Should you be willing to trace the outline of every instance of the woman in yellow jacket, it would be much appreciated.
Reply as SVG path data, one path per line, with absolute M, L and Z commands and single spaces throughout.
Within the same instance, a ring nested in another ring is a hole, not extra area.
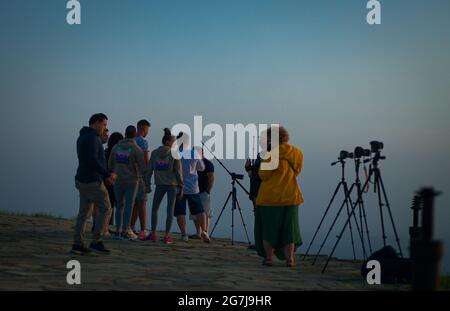
M 300 149 L 288 143 L 289 139 L 288 131 L 283 127 L 276 128 L 279 132 L 279 141 L 275 143 L 270 142 L 272 132 L 274 127 L 268 129 L 262 139 L 266 139 L 270 147 L 265 160 L 263 160 L 258 174 L 262 181 L 258 193 L 256 200 L 255 219 L 255 245 L 259 256 L 264 258 L 263 265 L 272 266 L 272 258 L 274 254 L 281 260 L 286 260 L 287 267 L 295 267 L 295 262 L 294 255 L 296 248 L 302 244 L 299 227 L 298 212 L 299 205 L 303 203 L 303 197 L 297 181 L 297 177 L 301 172 L 303 165 L 303 154 Z

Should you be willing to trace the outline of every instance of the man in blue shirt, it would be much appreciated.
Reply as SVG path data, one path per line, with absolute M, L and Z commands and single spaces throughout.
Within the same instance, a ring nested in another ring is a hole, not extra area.
M 72 252 L 81 254 L 91 252 L 84 244 L 84 234 L 86 223 L 92 212 L 94 205 L 98 207 L 99 213 L 93 235 L 93 240 L 90 245 L 90 249 L 103 253 L 110 253 L 103 245 L 104 224 L 111 210 L 110 202 L 108 192 L 105 186 L 104 181 L 108 184 L 114 184 L 117 175 L 109 173 L 107 169 L 102 140 L 107 124 L 107 116 L 101 113 L 92 115 L 89 121 L 89 127 L 83 127 L 80 131 L 80 135 L 77 141 L 77 154 L 79 163 L 75 179 L 76 188 L 79 190 L 80 202 L 79 210 L 75 227 L 74 242 L 72 248 Z

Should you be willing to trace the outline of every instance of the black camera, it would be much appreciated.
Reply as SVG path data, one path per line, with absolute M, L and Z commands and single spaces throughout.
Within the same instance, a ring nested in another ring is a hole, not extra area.
M 243 174 L 239 174 L 233 173 L 230 175 L 232 175 L 232 179 L 234 180 L 238 179 L 236 180 L 242 180 L 244 179 L 244 175 Z
M 357 146 L 354 151 L 354 158 L 369 157 L 370 157 L 371 153 L 372 152 L 368 149 L 365 149 L 359 146 Z
M 354 154 L 350 152 L 343 150 L 340 152 L 340 156 L 339 159 L 343 160 L 348 158 L 352 159 L 354 156 Z
M 371 141 L 370 144 L 371 148 L 371 152 L 378 152 L 384 148 L 384 146 L 383 142 L 377 141 Z

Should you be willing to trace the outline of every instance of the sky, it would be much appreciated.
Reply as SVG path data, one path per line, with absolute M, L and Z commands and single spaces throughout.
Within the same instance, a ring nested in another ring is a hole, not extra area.
M 330 166 L 341 150 L 353 150 L 356 145 L 367 147 L 370 140 L 383 140 L 386 159 L 380 165 L 404 252 L 408 255 L 408 228 L 412 222 L 411 203 L 414 192 L 424 186 L 433 186 L 444 193 L 436 199 L 436 238 L 444 240 L 444 248 L 450 248 L 449 210 L 450 134 L 450 2 L 446 0 L 420 1 L 382 1 L 382 25 L 371 26 L 366 23 L 366 0 L 339 1 L 199 0 L 170 1 L 140 0 L 127 1 L 109 0 L 82 1 L 82 25 L 70 26 L 66 23 L 66 0 L 0 0 L 0 123 L 2 151 L 1 209 L 24 212 L 46 212 L 74 218 L 78 207 L 78 195 L 73 185 L 77 163 L 75 143 L 80 129 L 94 112 L 103 112 L 108 115 L 110 132 L 119 131 L 145 117 L 153 124 L 148 140 L 152 150 L 160 145 L 164 128 L 179 123 L 193 124 L 194 115 L 202 115 L 204 123 L 280 123 L 289 129 L 292 143 L 304 151 L 305 165 L 299 180 L 305 199 L 300 209 L 300 223 L 304 244 L 299 251 L 305 251 L 339 179 L 339 168 Z M 381 233 L 376 196 L 371 192 L 364 197 L 375 250 L 381 247 Z M 229 177 L 216 162 L 217 181 L 213 193 L 213 207 L 217 217 L 230 188 Z M 253 218 L 251 204 L 241 192 L 239 196 L 246 226 L 252 238 Z M 217 236 L 230 237 L 231 216 L 228 208 L 217 227 Z M 335 255 L 350 258 L 350 239 L 345 235 Z M 233 171 L 244 173 L 242 160 L 225 160 L 225 164 Z M 338 204 L 329 211 L 324 230 L 336 214 Z M 353 164 L 349 163 L 347 171 L 349 183 L 353 182 Z M 323 251 L 328 254 L 335 239 L 333 234 Z M 246 240 L 242 227 L 236 226 L 238 239 Z M 445 271 L 450 272 L 450 256 L 445 254 Z M 389 244 L 395 241 L 388 225 Z

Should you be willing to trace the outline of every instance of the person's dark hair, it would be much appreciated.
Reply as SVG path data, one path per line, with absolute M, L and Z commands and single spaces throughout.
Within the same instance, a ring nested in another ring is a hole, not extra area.
M 122 134 L 118 132 L 115 132 L 111 134 L 108 140 L 107 146 L 110 151 L 118 142 L 124 138 Z
M 137 131 L 135 126 L 131 125 L 127 126 L 127 127 L 125 131 L 125 137 L 129 139 L 135 138 L 137 134 Z
M 176 138 L 177 140 L 183 137 L 183 140 L 181 141 L 187 141 L 187 145 L 189 145 L 189 138 L 190 138 L 188 134 L 183 132 L 179 132 L 179 133 Z M 181 151 L 187 146 L 183 146 L 186 145 L 182 142 L 179 146 L 179 150 Z
M 137 127 L 139 129 L 141 129 L 145 127 L 151 127 L 151 126 L 150 122 L 144 119 L 139 121 L 138 120 Z
M 100 121 L 100 122 L 104 120 L 108 120 L 107 116 L 105 114 L 101 113 L 97 113 L 93 115 L 92 115 L 89 120 L 89 125 L 92 125 Z
M 169 128 L 164 128 L 164 135 L 162 139 L 162 144 L 164 145 L 171 140 L 172 136 L 171 131 Z

